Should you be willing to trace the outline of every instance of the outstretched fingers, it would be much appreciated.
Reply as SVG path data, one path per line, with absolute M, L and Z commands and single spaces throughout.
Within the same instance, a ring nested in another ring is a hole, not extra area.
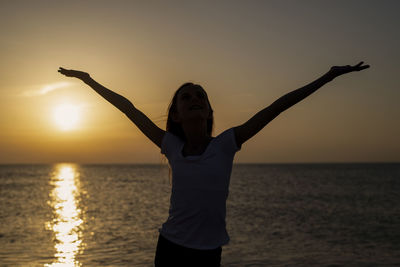
M 369 65 L 365 65 L 363 66 L 361 65 L 365 62 L 362 61 L 353 67 L 355 71 L 359 71 L 370 67 Z
M 81 71 L 69 69 L 65 69 L 61 67 L 60 66 L 58 72 L 59 72 L 64 75 L 68 77 L 74 77 L 80 79 L 85 79 L 90 77 L 88 73 Z
M 58 72 L 64 75 L 66 75 L 67 70 L 65 68 L 59 67 Z

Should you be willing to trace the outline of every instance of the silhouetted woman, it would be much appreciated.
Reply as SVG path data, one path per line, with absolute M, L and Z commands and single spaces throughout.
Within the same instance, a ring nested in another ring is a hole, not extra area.
M 160 230 L 155 257 L 155 266 L 183 266 L 187 267 L 196 266 L 209 267 L 220 266 L 222 246 L 228 243 L 229 239 L 226 229 L 225 218 L 229 184 L 234 155 L 241 148 L 242 144 L 255 135 L 279 114 L 305 98 L 327 83 L 339 76 L 351 72 L 363 70 L 369 67 L 361 62 L 354 66 L 334 66 L 324 75 L 307 85 L 282 96 L 270 105 L 259 112 L 243 124 L 229 129 L 212 138 L 213 120 L 213 112 L 205 90 L 199 85 L 191 83 L 185 83 L 176 91 L 169 106 L 167 123 L 165 131 L 156 126 L 148 117 L 139 110 L 126 98 L 104 87 L 91 78 L 89 74 L 85 72 L 61 68 L 57 71 L 67 76 L 79 78 L 121 111 L 156 145 L 167 158 L 172 171 L 172 186 L 170 202 L 169 217 Z

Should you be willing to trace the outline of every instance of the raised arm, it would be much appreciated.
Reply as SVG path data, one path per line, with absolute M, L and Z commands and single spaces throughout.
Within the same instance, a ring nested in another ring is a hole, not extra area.
M 234 128 L 237 145 L 240 146 L 246 141 L 255 135 L 282 112 L 299 102 L 317 90 L 324 85 L 340 75 L 369 68 L 369 65 L 362 66 L 363 62 L 353 66 L 348 65 L 344 66 L 334 66 L 325 74 L 316 80 L 305 86 L 291 92 L 281 97 L 270 105 L 256 114 L 249 120 L 243 124 Z
M 165 131 L 161 129 L 152 122 L 146 115 L 136 108 L 129 100 L 122 96 L 106 88 L 91 78 L 89 74 L 85 72 L 74 70 L 68 70 L 60 67 L 59 72 L 64 75 L 68 77 L 73 77 L 77 78 L 81 80 L 88 85 L 105 99 L 116 107 L 126 115 L 147 137 L 160 148 L 161 146 L 162 139 L 165 133 Z

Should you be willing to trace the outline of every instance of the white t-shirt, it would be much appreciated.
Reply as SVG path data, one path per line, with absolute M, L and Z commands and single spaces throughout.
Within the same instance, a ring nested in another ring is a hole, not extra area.
M 225 220 L 226 214 L 226 202 L 229 190 L 229 182 L 232 169 L 234 154 L 241 149 L 237 145 L 232 127 L 211 140 L 203 154 L 196 156 L 183 156 L 182 151 L 184 144 L 183 140 L 171 133 L 166 132 L 163 138 L 161 148 L 161 153 L 166 155 L 172 170 L 172 189 L 170 201 L 169 217 L 160 230 L 162 236 L 174 243 L 190 248 L 201 249 L 214 249 L 229 242 L 229 237 L 226 228 Z

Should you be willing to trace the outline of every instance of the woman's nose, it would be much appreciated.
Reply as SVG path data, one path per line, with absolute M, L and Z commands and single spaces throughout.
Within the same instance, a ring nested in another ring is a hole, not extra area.
M 194 95 L 191 99 L 192 104 L 194 102 L 198 103 L 196 102 L 200 102 L 201 98 L 200 100 L 200 97 L 195 95 L 195 97 Z

